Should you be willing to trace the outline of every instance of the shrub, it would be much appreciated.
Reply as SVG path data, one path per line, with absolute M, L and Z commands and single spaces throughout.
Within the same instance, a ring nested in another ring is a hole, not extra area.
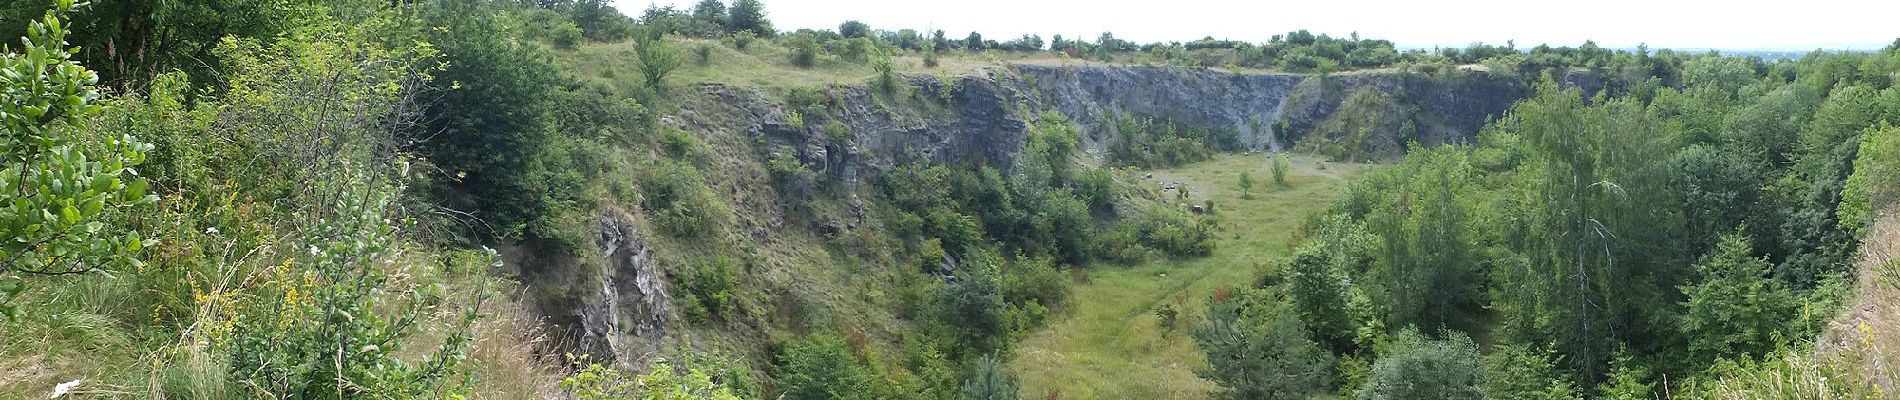
M 703 42 L 696 45 L 696 53 L 699 66 L 706 66 L 710 65 L 710 59 L 714 50 L 712 43 L 703 43 Z
M 877 51 L 875 43 L 868 38 L 854 38 L 844 40 L 842 48 L 839 53 L 842 58 L 849 61 L 861 63 L 871 60 L 871 56 Z
M 887 95 L 895 93 L 897 87 L 897 75 L 894 70 L 891 58 L 887 55 L 881 55 L 872 61 L 872 67 L 876 71 L 875 84 L 879 91 Z
M 802 68 L 809 68 L 815 66 L 821 49 L 819 44 L 815 38 L 809 34 L 797 34 L 788 39 L 787 45 L 791 50 L 791 63 L 795 66 Z
M 748 49 L 750 44 L 758 37 L 750 31 L 740 31 L 732 35 L 730 39 L 734 48 L 742 51 Z
M 675 302 L 683 305 L 683 312 L 691 322 L 702 323 L 717 321 L 728 321 L 735 302 L 734 296 L 737 284 L 736 273 L 729 259 L 723 256 L 697 257 L 692 261 L 685 263 L 670 274 L 674 282 L 681 290 L 683 301 Z
M 663 82 L 664 78 L 679 67 L 682 62 L 676 48 L 664 40 L 662 31 L 650 30 L 635 36 L 635 53 L 647 86 L 657 91 L 664 89 Z M 702 47 L 702 54 L 709 56 L 710 52 L 710 47 Z
M 1839 219 L 1842 226 L 1857 231 L 1874 218 L 1876 214 L 1900 203 L 1900 129 L 1883 124 L 1869 129 L 1863 135 L 1857 158 L 1854 162 L 1852 174 L 1848 177 L 1839 208 Z
M 1219 294 L 1209 300 L 1208 320 L 1190 333 L 1205 354 L 1209 365 L 1195 373 L 1219 385 L 1221 394 L 1225 398 L 1252 399 L 1301 398 L 1318 391 L 1329 381 L 1332 356 L 1310 340 L 1297 318 L 1272 298 L 1260 298 L 1252 292 L 1221 299 Z
M 1273 157 L 1271 167 L 1271 172 L 1274 182 L 1277 186 L 1284 187 L 1289 186 L 1286 180 L 1286 175 L 1290 167 L 1290 163 L 1286 155 L 1282 154 Z
M 852 129 L 841 121 L 834 119 L 830 119 L 824 127 L 825 137 L 832 141 L 841 143 L 853 141 L 854 137 Z
M 872 398 L 873 377 L 868 369 L 850 350 L 845 340 L 839 336 L 828 334 L 812 334 L 799 339 L 788 345 L 779 353 L 775 377 L 785 399 L 800 400 L 866 399 Z
M 1009 375 L 995 354 L 991 354 L 979 358 L 969 380 L 966 380 L 962 387 L 962 399 L 969 400 L 1016 400 L 1018 396 L 1018 387 L 1014 378 Z
M 1364 400 L 1395 399 L 1420 399 L 1475 400 L 1484 398 L 1479 385 L 1484 382 L 1480 365 L 1480 355 L 1475 344 L 1463 334 L 1452 330 L 1444 340 L 1433 340 L 1425 337 L 1414 330 L 1407 329 L 1398 334 L 1395 341 L 1385 353 L 1380 355 L 1363 387 L 1358 392 L 1358 398 Z
M 63 23 L 73 4 L 67 0 L 45 14 L 43 20 L 33 22 L 21 52 L 0 56 L 0 69 L 7 77 L 0 85 L 8 100 L 0 104 L 0 122 L 6 133 L 0 142 L 7 163 L 0 170 L 0 235 L 8 238 L 0 246 L 0 296 L 0 317 L 18 315 L 10 299 L 24 291 L 25 283 L 13 274 L 54 275 L 85 273 L 101 267 L 124 267 L 142 265 L 135 255 L 150 242 L 135 230 L 105 225 L 117 216 L 155 203 L 157 198 L 146 194 L 148 182 L 134 171 L 153 147 L 128 136 L 86 138 L 80 121 L 102 111 L 96 86 L 98 75 L 71 60 L 73 56 L 65 42 L 69 32 Z
M 1250 171 L 1243 171 L 1239 175 L 1238 182 L 1238 186 L 1242 191 L 1242 198 L 1251 198 L 1251 194 L 1250 191 L 1254 185 L 1254 183 Z
M 719 379 L 719 371 L 712 371 L 697 365 L 674 365 L 664 358 L 655 358 L 648 364 L 645 375 L 629 376 L 624 372 L 595 363 L 589 363 L 586 356 L 567 355 L 569 361 L 574 367 L 574 374 L 562 379 L 559 385 L 562 391 L 578 400 L 648 399 L 657 400 L 738 400 L 743 399 L 726 381 Z
M 415 362 L 399 357 L 405 344 L 428 344 L 407 340 L 418 332 L 416 320 L 444 304 L 440 285 L 406 283 L 385 269 L 398 261 L 395 189 L 370 184 L 367 175 L 343 173 L 344 179 L 316 181 L 316 192 L 338 201 L 310 211 L 314 222 L 303 227 L 295 256 L 276 267 L 261 271 L 246 280 L 260 283 L 255 296 L 235 297 L 236 315 L 229 321 L 219 321 L 229 331 L 212 331 L 212 342 L 230 356 L 228 373 L 263 397 L 357 398 L 362 397 L 412 398 L 438 391 L 466 357 L 482 295 L 475 296 L 475 306 L 466 309 L 432 352 Z M 454 272 L 475 274 L 497 266 L 493 249 L 480 258 L 462 265 L 446 263 Z
M 663 231 L 680 237 L 697 237 L 719 227 L 729 211 L 712 194 L 700 172 L 689 164 L 668 160 L 657 160 L 640 171 L 636 177 L 641 189 L 642 196 L 640 205 Z

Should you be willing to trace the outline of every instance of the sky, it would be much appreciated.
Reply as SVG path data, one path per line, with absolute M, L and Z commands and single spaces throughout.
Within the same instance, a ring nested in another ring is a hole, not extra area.
M 1900 38 L 1900 0 L 1723 1 L 1637 0 L 1542 1 L 1532 0 L 1297 0 L 1293 1 L 1185 0 L 1145 1 L 1085 0 L 763 0 L 768 17 L 779 30 L 834 29 L 845 20 L 860 20 L 877 29 L 942 29 L 955 39 L 977 30 L 987 39 L 1003 41 L 1027 34 L 1040 34 L 1046 41 L 1054 35 L 1092 40 L 1104 31 L 1135 42 L 1188 41 L 1204 37 L 1262 42 L 1274 35 L 1301 28 L 1342 37 L 1357 31 L 1363 38 L 1390 39 L 1403 48 L 1463 47 L 1477 41 L 1500 45 L 1511 39 L 1522 49 L 1542 43 L 1571 47 L 1592 39 L 1604 47 L 1627 48 L 1642 44 L 1657 48 L 1763 50 L 1878 49 Z M 614 0 L 615 6 L 636 19 L 650 4 L 672 5 L 687 11 L 697 0 Z

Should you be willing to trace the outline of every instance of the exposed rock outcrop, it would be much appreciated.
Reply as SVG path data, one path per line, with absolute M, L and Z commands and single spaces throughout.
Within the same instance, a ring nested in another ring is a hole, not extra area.
M 1085 142 L 1098 151 L 1108 142 L 1108 134 L 1094 122 L 1113 115 L 1131 115 L 1205 127 L 1223 127 L 1238 132 L 1243 144 L 1253 150 L 1277 149 L 1276 133 L 1272 131 L 1275 122 L 1280 120 L 1283 106 L 1295 87 L 1307 78 L 1301 75 L 1281 74 L 1238 74 L 1198 68 L 1161 67 L 1113 67 L 1091 66 L 1065 67 L 1024 65 L 1015 67 L 1023 76 L 1034 77 L 1037 92 L 1048 103 L 1084 128 Z
M 563 330 L 573 350 L 589 354 L 594 360 L 638 367 L 640 358 L 657 350 L 669 323 L 669 296 L 666 281 L 649 247 L 634 223 L 632 215 L 610 206 L 597 218 L 597 234 L 590 250 L 580 255 L 528 246 L 511 246 L 506 253 L 507 264 L 514 266 L 535 295 L 533 304 L 541 315 Z

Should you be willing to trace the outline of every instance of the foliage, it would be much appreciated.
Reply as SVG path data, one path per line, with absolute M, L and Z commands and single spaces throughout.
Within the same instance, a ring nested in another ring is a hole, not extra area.
M 440 284 L 409 287 L 395 283 L 383 266 L 399 253 L 394 238 L 399 226 L 392 223 L 393 201 L 391 188 L 347 178 L 343 181 L 319 181 L 319 193 L 339 200 L 329 208 L 314 210 L 320 218 L 304 228 L 304 238 L 298 245 L 307 252 L 263 273 L 258 295 L 236 301 L 237 315 L 230 323 L 228 333 L 212 333 L 231 356 L 229 364 L 232 377 L 261 396 L 337 399 L 363 397 L 413 397 L 439 393 L 459 363 L 466 359 L 470 338 L 469 326 L 475 321 L 482 294 L 477 292 L 473 307 L 459 317 L 459 328 L 447 336 L 433 353 L 417 364 L 398 358 L 408 337 L 418 332 L 415 320 L 444 301 Z M 490 250 L 481 264 L 455 266 L 460 272 L 495 266 L 495 254 Z
M 636 55 L 643 76 L 648 87 L 658 90 L 663 90 L 665 77 L 680 67 L 683 61 L 675 47 L 664 39 L 661 32 L 649 30 L 636 35 L 634 47 Z M 709 49 L 702 49 L 701 52 L 703 61 Z
M 1798 331 L 1790 318 L 1802 309 L 1801 300 L 1769 275 L 1772 265 L 1765 260 L 1755 257 L 1746 238 L 1735 234 L 1723 238 L 1717 248 L 1694 266 L 1700 280 L 1681 289 L 1685 297 L 1682 331 L 1688 338 L 1688 351 L 1695 360 L 1706 363 L 1720 357 L 1752 357 L 1767 354 L 1779 345 L 1778 339 Z
M 433 3 L 425 9 L 424 18 L 444 24 L 445 28 L 429 31 L 428 41 L 439 49 L 446 66 L 435 75 L 422 103 L 430 105 L 423 123 L 411 133 L 422 140 L 419 151 L 442 172 L 439 198 L 474 198 L 475 216 L 482 218 L 492 234 L 499 237 L 532 236 L 575 247 L 581 239 L 562 236 L 557 226 L 566 214 L 576 213 L 581 178 L 565 154 L 567 146 L 556 133 L 551 100 L 559 93 L 560 76 L 539 49 L 510 40 L 510 32 L 495 28 L 503 17 L 502 10 L 478 0 L 456 0 Z M 459 204 L 445 200 L 451 208 Z M 467 193 L 465 197 L 450 192 Z
M 790 36 L 786 41 L 786 46 L 791 49 L 791 56 L 790 60 L 793 65 L 802 68 L 809 68 L 816 65 L 821 48 L 816 38 L 811 35 L 801 33 Z
M 1480 355 L 1475 344 L 1462 334 L 1454 332 L 1441 340 L 1430 339 L 1411 329 L 1399 332 L 1391 346 L 1378 358 L 1364 387 L 1358 391 L 1357 398 L 1365 399 L 1483 399 L 1480 386 L 1485 380 L 1480 367 Z
M 1554 351 L 1534 349 L 1517 344 L 1505 343 L 1492 349 L 1484 358 L 1484 376 L 1488 377 L 1483 386 L 1484 394 L 1489 398 L 1542 399 L 1549 400 L 1582 399 L 1581 389 L 1558 365 L 1560 357 Z
M 681 304 L 682 312 L 690 322 L 705 323 L 715 321 L 728 321 L 737 301 L 736 296 L 738 278 L 730 260 L 722 256 L 714 256 L 688 262 L 677 268 L 669 275 L 674 283 L 680 290 L 681 299 L 674 304 Z
M 1285 269 L 1286 280 L 1284 288 L 1292 307 L 1311 334 L 1311 338 L 1337 353 L 1345 353 L 1351 348 L 1361 324 L 1354 320 L 1354 311 L 1349 308 L 1352 294 L 1351 277 L 1366 273 L 1373 261 L 1376 238 L 1348 220 L 1336 217 L 1324 221 L 1313 239 L 1297 247 L 1286 263 Z
M 1853 231 L 1859 231 L 1880 212 L 1900 203 L 1900 129 L 1885 125 L 1870 128 L 1863 136 L 1856 160 L 1853 164 L 1853 171 L 1845 183 L 1839 213 L 1841 224 Z
M 843 338 L 828 334 L 812 334 L 796 340 L 786 346 L 778 355 L 774 375 L 783 394 L 783 398 L 801 400 L 854 399 L 868 398 L 874 383 L 865 363 L 853 354 Z
M 699 237 L 720 228 L 731 213 L 710 190 L 703 175 L 690 164 L 662 159 L 654 162 L 636 174 L 636 180 L 642 192 L 638 204 L 664 232 L 681 237 Z
M 713 374 L 698 366 L 688 365 L 674 366 L 665 359 L 657 358 L 650 361 L 646 373 L 632 376 L 618 370 L 587 362 L 587 357 L 568 355 L 569 361 L 576 366 L 577 372 L 561 380 L 560 387 L 567 394 L 578 400 L 646 399 L 663 400 L 738 400 L 742 398 L 729 387 L 716 381 Z
M 747 32 L 759 37 L 773 37 L 776 33 L 766 15 L 761 0 L 735 0 L 729 9 L 729 20 L 726 26 L 728 31 L 736 33 L 741 32 Z
M 1018 398 L 1018 388 L 1013 378 L 1008 375 L 1001 363 L 994 354 L 982 356 L 978 359 L 970 379 L 965 381 L 962 387 L 962 399 L 969 400 L 1014 400 Z
M 1002 260 L 994 254 L 977 253 L 967 253 L 962 267 L 957 271 L 959 280 L 945 286 L 936 294 L 939 320 L 956 331 L 957 349 L 962 354 L 981 354 L 999 351 L 1007 347 L 1004 315 L 1006 304 L 1002 293 L 1000 271 Z
M 67 15 L 73 7 L 73 1 L 62 1 L 29 28 L 18 53 L 8 52 L 0 61 L 0 73 L 6 100 L 0 107 L 0 123 L 5 125 L 5 136 L 0 137 L 0 156 L 4 156 L 5 167 L 0 168 L 0 234 L 8 238 L 0 247 L 0 315 L 12 317 L 19 311 L 8 303 L 26 287 L 21 275 L 61 275 L 142 266 L 136 252 L 155 242 L 120 224 L 130 212 L 156 202 L 157 197 L 146 193 L 149 183 L 134 170 L 154 147 L 128 135 L 99 137 L 86 132 L 85 118 L 102 113 L 97 74 L 71 60 L 75 49 L 65 48 Z
M 1283 187 L 1289 186 L 1285 178 L 1287 172 L 1290 168 L 1289 162 L 1285 154 L 1275 155 L 1271 161 L 1271 172 L 1274 183 L 1278 186 Z
M 224 61 L 213 51 L 224 38 L 268 40 L 293 28 L 321 18 L 325 11 L 357 12 L 361 3 L 337 2 L 318 5 L 286 1 L 216 0 L 185 2 L 156 2 L 136 0 L 96 0 L 73 3 L 75 7 L 66 7 L 64 1 L 32 0 L 0 0 L 0 32 L 26 32 L 40 21 L 34 18 L 50 11 L 60 12 L 67 28 L 74 28 L 75 32 L 60 35 L 66 40 L 60 44 L 88 50 L 73 52 L 79 64 L 89 66 L 104 83 L 119 89 L 140 89 L 153 82 L 161 75 L 174 71 L 184 72 L 196 87 L 213 86 L 218 79 L 216 68 Z M 66 13 L 75 8 L 82 12 Z
M 1097 124 L 1114 133 L 1110 140 L 1107 157 L 1110 164 L 1148 168 L 1168 167 L 1208 159 L 1214 152 L 1239 150 L 1238 132 L 1231 128 L 1209 128 L 1123 115 L 1106 117 Z
M 1306 337 L 1305 329 L 1295 315 L 1274 299 L 1247 293 L 1227 299 L 1210 298 L 1207 322 L 1192 331 L 1195 342 L 1207 353 L 1208 367 L 1195 371 L 1198 375 L 1219 385 L 1221 399 L 1268 399 L 1301 397 L 1321 390 L 1324 384 L 1331 380 L 1332 356 Z
M 1250 171 L 1243 171 L 1239 174 L 1238 181 L 1238 187 L 1243 191 L 1242 198 L 1251 198 L 1249 191 L 1253 188 L 1254 184 Z

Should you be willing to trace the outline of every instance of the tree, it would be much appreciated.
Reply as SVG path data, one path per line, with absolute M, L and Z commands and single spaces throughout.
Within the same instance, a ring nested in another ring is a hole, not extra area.
M 816 65 L 821 47 L 817 40 L 813 35 L 806 33 L 791 34 L 786 46 L 791 48 L 790 60 L 793 65 L 802 68 L 809 68 Z
M 1250 171 L 1242 171 L 1239 176 L 1239 181 L 1238 185 L 1242 191 L 1242 198 L 1251 198 L 1249 191 L 1253 188 L 1254 184 Z
M 938 300 L 940 320 L 947 326 L 954 327 L 959 337 L 959 348 L 963 356 L 988 353 L 1000 350 L 1005 346 L 1005 323 L 1003 314 L 1006 304 L 1003 299 L 999 275 L 1002 261 L 994 254 L 978 250 L 974 247 L 964 247 L 964 266 L 957 271 L 961 280 L 943 286 L 938 293 Z
M 1798 330 L 1792 321 L 1802 307 L 1802 300 L 1769 275 L 1773 265 L 1752 255 L 1752 249 L 1746 237 L 1729 234 L 1723 238 L 1714 251 L 1694 266 L 1699 281 L 1682 287 L 1685 300 L 1681 326 L 1693 359 L 1704 362 L 1726 357 L 1752 357 L 1767 354 L 1780 344 L 1777 339 L 1793 334 Z
M 1018 398 L 1018 387 L 1014 379 L 1008 375 L 1002 364 L 995 355 L 991 354 L 979 358 L 970 379 L 966 380 L 961 390 L 963 400 L 1014 400 Z
M 635 35 L 635 52 L 646 84 L 656 91 L 664 91 L 664 78 L 682 65 L 683 61 L 677 49 L 663 38 L 663 33 L 657 30 L 646 30 Z
M 767 17 L 760 0 L 736 0 L 729 9 L 729 22 L 726 26 L 729 31 L 736 33 L 742 31 L 750 32 L 759 37 L 772 37 L 776 33 Z
M 1372 254 L 1377 238 L 1366 232 L 1357 223 L 1342 215 L 1329 217 L 1320 221 L 1308 242 L 1300 245 L 1286 262 L 1285 292 L 1303 324 L 1312 334 L 1311 338 L 1336 353 L 1344 353 L 1351 350 L 1358 326 L 1348 303 L 1353 290 L 1346 277 L 1362 274 L 1372 262 Z
M 473 198 L 474 214 L 484 220 L 494 236 L 515 237 L 524 234 L 540 238 L 556 238 L 559 226 L 555 219 L 574 208 L 580 179 L 556 133 L 552 107 L 560 89 L 559 75 L 548 72 L 557 69 L 535 46 L 509 39 L 508 32 L 499 29 L 502 11 L 481 0 L 453 0 L 432 3 L 424 10 L 426 19 L 445 25 L 443 29 L 429 30 L 428 42 L 440 49 L 447 66 L 435 75 L 426 99 L 428 117 L 413 136 L 426 139 L 418 150 L 445 173 L 443 189 L 459 190 L 472 196 L 442 194 L 442 198 Z
M 1900 129 L 1884 124 L 1871 128 L 1864 134 L 1857 158 L 1853 165 L 1853 172 L 1846 181 L 1840 204 L 1839 219 L 1844 226 L 1857 233 L 1880 212 L 1887 210 L 1900 202 Z
M 1206 355 L 1208 367 L 1195 371 L 1198 375 L 1219 385 L 1221 398 L 1243 400 L 1297 398 L 1319 390 L 1330 380 L 1331 355 L 1309 339 L 1298 318 L 1273 299 L 1256 297 L 1250 292 L 1223 299 L 1218 295 L 1209 301 L 1208 319 L 1190 334 Z
M 74 49 L 66 47 L 68 13 L 72 12 L 74 1 L 64 0 L 30 25 L 19 52 L 6 52 L 0 63 L 0 88 L 7 100 L 0 104 L 0 124 L 6 128 L 0 139 L 0 156 L 4 156 L 4 167 L 0 167 L 0 235 L 7 238 L 0 246 L 0 317 L 18 314 L 9 302 L 25 288 L 19 275 L 61 275 L 86 273 L 100 269 L 142 265 L 136 253 L 153 241 L 142 238 L 138 230 L 106 225 L 135 210 L 156 202 L 156 196 L 146 194 L 148 182 L 133 170 L 153 147 L 128 135 L 117 137 L 89 137 L 83 121 L 102 112 L 97 74 L 72 60 Z
M 122 89 L 141 89 L 162 73 L 177 70 L 186 72 L 198 86 L 208 85 L 216 79 L 219 56 L 212 51 L 224 37 L 269 39 L 300 23 L 299 18 L 310 16 L 285 2 L 240 0 L 162 1 L 129 0 L 94 0 L 76 3 L 80 12 L 61 17 L 73 31 L 66 40 L 76 47 L 73 57 L 100 76 L 102 82 Z M 47 0 L 0 0 L 0 33 L 25 31 L 54 3 Z
M 1407 329 L 1399 333 L 1387 351 L 1380 355 L 1364 385 L 1356 395 L 1361 400 L 1415 399 L 1477 400 L 1485 398 L 1481 390 L 1484 379 L 1480 361 L 1481 357 L 1475 344 L 1464 334 L 1454 331 L 1441 340 L 1430 339 L 1414 330 Z
M 850 350 L 843 338 L 829 334 L 812 334 L 791 343 L 779 355 L 775 377 L 786 399 L 801 400 L 869 399 L 873 384 L 872 377 L 867 369 Z
M 982 36 L 977 32 L 972 31 L 963 41 L 963 48 L 967 50 L 978 51 L 985 49 L 985 42 Z
M 702 0 L 695 4 L 691 11 L 692 19 L 697 27 L 707 34 L 716 33 L 729 33 L 727 26 L 729 19 L 726 5 L 720 0 Z
M 838 29 L 838 33 L 845 38 L 849 39 L 858 38 L 864 38 L 869 36 L 870 32 L 870 27 L 866 23 L 855 20 L 849 20 L 842 23 Z

